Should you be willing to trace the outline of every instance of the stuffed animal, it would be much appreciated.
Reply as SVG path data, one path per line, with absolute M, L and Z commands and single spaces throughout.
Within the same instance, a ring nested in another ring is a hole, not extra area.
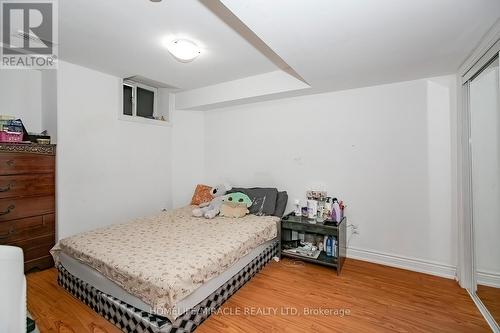
M 242 217 L 249 213 L 248 207 L 252 205 L 251 199 L 246 195 L 240 192 L 236 192 L 228 195 L 224 197 L 220 210 L 220 216 L 233 217 L 237 218 Z
M 212 188 L 211 193 L 214 197 L 210 202 L 200 204 L 197 208 L 193 209 L 192 214 L 196 217 L 200 217 L 204 216 L 206 218 L 211 219 L 215 217 L 220 211 L 220 207 L 225 197 L 226 192 L 232 188 L 230 186 L 223 184 L 217 186 Z

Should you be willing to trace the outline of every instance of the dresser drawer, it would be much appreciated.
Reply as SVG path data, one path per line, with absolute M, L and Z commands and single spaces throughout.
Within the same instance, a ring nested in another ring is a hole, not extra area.
M 33 173 L 53 173 L 55 169 L 55 157 L 52 155 L 48 155 L 25 153 L 0 153 L 0 175 L 28 174 Z
M 0 244 L 9 244 L 21 240 L 55 233 L 55 214 L 50 214 L 48 215 L 32 217 L 16 220 L 7 221 L 0 223 Z
M 55 242 L 55 234 L 48 235 L 34 238 L 21 241 L 14 242 L 8 245 L 16 246 L 23 249 L 24 259 L 25 262 L 36 259 L 44 257 L 50 255 L 50 250 L 54 246 Z
M 55 193 L 55 177 L 53 173 L 49 174 L 16 175 L 8 176 L 0 176 L 0 199 L 20 196 L 43 195 L 50 195 Z
M 5 221 L 41 215 L 47 215 L 55 212 L 55 200 L 54 196 L 42 196 L 40 197 L 14 198 L 10 199 L 0 199 L 0 222 Z

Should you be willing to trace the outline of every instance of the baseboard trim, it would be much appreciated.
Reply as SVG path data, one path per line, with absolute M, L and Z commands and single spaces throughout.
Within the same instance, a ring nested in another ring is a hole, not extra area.
M 409 270 L 452 279 L 456 279 L 456 267 L 449 265 L 419 259 L 400 256 L 368 250 L 367 250 L 352 247 L 347 249 L 347 257 L 370 262 Z
M 479 284 L 496 288 L 500 288 L 500 274 L 498 273 L 489 272 L 483 271 L 478 271 L 476 275 L 476 280 L 477 284 Z

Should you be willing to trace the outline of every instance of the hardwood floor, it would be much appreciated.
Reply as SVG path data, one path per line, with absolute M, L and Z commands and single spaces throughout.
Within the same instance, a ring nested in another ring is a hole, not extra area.
M 98 333 L 117 333 L 122 332 L 112 324 L 97 314 L 83 303 L 79 301 L 57 284 L 57 270 L 53 268 L 42 272 L 31 273 L 26 276 L 27 280 L 27 302 L 28 308 L 41 333 L 50 332 L 73 333 L 87 332 Z
M 476 293 L 479 297 L 497 323 L 500 323 L 500 288 L 496 288 L 482 285 L 478 285 Z
M 278 263 L 272 262 L 226 302 L 223 306 L 197 329 L 196 333 L 235 332 L 490 332 L 489 328 L 465 290 L 461 289 L 455 281 L 355 260 L 347 260 L 341 275 L 337 276 L 334 270 L 323 267 L 285 259 Z M 41 332 L 120 332 L 116 328 L 79 301 L 75 299 L 56 284 L 56 269 L 28 274 L 28 307 L 37 322 Z

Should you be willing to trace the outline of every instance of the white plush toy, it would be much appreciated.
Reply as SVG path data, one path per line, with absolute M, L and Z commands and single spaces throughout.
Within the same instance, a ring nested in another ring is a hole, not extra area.
M 223 184 L 217 186 L 212 188 L 211 193 L 214 197 L 210 202 L 200 204 L 199 206 L 192 211 L 193 216 L 200 217 L 204 216 L 206 218 L 211 219 L 218 215 L 220 211 L 220 207 L 223 202 L 223 200 L 226 196 L 227 191 L 231 190 L 231 186 Z

